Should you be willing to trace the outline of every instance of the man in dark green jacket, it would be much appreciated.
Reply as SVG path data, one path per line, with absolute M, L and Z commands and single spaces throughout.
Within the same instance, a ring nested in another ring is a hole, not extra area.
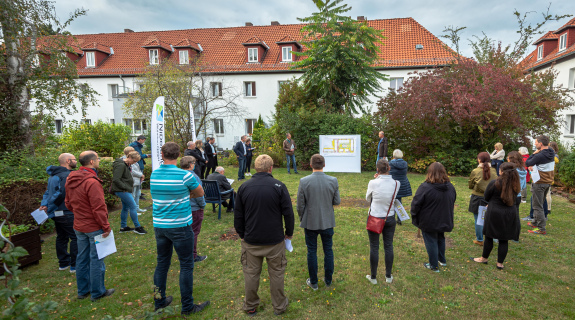
M 137 206 L 132 196 L 133 180 L 131 173 L 131 165 L 138 162 L 140 160 L 140 156 L 137 151 L 133 151 L 128 154 L 126 158 L 119 158 L 114 161 L 113 166 L 113 177 L 111 191 L 120 198 L 122 203 L 121 218 L 121 224 L 120 233 L 129 232 L 133 231 L 138 234 L 145 234 L 148 232 L 139 224 L 137 212 Z M 127 220 L 128 214 L 129 214 L 134 224 L 134 229 L 127 226 Z

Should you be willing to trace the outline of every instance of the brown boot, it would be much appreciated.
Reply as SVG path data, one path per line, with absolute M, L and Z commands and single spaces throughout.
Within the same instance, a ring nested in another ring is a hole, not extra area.
M 481 241 L 473 240 L 473 243 L 479 245 L 479 246 L 483 246 L 483 241 Z

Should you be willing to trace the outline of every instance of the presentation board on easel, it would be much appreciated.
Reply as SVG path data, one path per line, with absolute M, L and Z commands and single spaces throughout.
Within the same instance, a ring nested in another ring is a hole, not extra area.
M 319 135 L 319 144 L 320 148 L 319 152 L 325 159 L 326 165 L 324 169 L 325 172 L 346 172 L 361 173 L 361 135 Z

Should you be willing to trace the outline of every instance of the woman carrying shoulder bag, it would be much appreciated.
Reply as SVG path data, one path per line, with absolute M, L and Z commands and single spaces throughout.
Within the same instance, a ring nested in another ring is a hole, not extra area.
M 478 167 L 471 172 L 468 183 L 468 187 L 472 190 L 468 211 L 474 214 L 476 239 L 473 242 L 478 245 L 483 246 L 483 226 L 476 224 L 479 216 L 479 206 L 485 206 L 484 193 L 487 186 L 490 181 L 495 180 L 497 176 L 496 171 L 493 167 L 490 166 L 490 155 L 486 152 L 482 152 L 477 155 Z
M 392 178 L 389 174 L 390 168 L 388 161 L 384 159 L 380 159 L 377 163 L 377 172 L 374 177 L 375 179 L 369 182 L 366 196 L 366 200 L 370 202 L 370 209 L 368 217 L 368 225 L 367 229 L 370 245 L 370 260 L 371 274 L 366 276 L 369 282 L 375 285 L 377 282 L 376 278 L 379 259 L 379 237 L 382 233 L 385 254 L 386 282 L 391 284 L 393 279 L 392 270 L 394 256 L 393 249 L 393 240 L 396 224 L 394 213 L 395 208 L 394 203 L 395 198 L 400 187 L 400 183 Z M 380 228 L 383 222 L 383 229 L 373 228 L 376 223 Z

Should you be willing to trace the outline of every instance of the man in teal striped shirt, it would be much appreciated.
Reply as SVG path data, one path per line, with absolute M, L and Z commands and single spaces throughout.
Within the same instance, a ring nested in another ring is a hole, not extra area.
M 189 172 L 181 169 L 176 166 L 180 150 L 179 146 L 173 142 L 168 142 L 162 146 L 161 151 L 163 164 L 151 174 L 150 180 L 153 203 L 153 221 L 157 247 L 157 266 L 154 274 L 155 296 L 154 294 L 155 310 L 167 307 L 173 300 L 172 296 L 166 296 L 166 290 L 167 274 L 170 267 L 173 248 L 175 249 L 180 263 L 180 285 L 182 308 L 181 315 L 187 315 L 199 312 L 210 304 L 210 300 L 200 304 L 194 304 L 193 293 L 193 277 L 194 259 L 193 255 L 194 237 L 192 226 L 193 219 L 190 204 L 190 197 L 194 198 L 203 196 L 204 192 L 202 187 L 194 176 Z

